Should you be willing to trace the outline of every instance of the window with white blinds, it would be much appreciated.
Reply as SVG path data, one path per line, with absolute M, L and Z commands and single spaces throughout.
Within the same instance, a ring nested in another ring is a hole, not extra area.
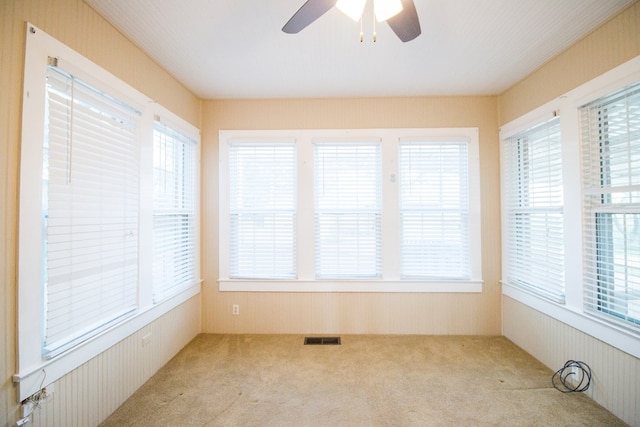
M 154 127 L 153 169 L 153 299 L 157 302 L 195 284 L 198 279 L 197 274 L 197 198 L 198 179 L 197 168 L 197 142 L 186 135 L 156 120 Z
M 381 186 L 381 148 L 379 142 L 315 142 L 314 147 L 314 195 L 315 271 L 316 277 L 320 279 L 347 279 L 380 278 L 382 271 L 381 228 L 382 207 Z
M 50 357 L 95 334 L 136 310 L 138 271 L 138 206 L 139 200 L 138 133 L 140 113 L 128 105 L 54 66 L 48 66 L 46 77 L 46 120 L 44 140 L 42 225 L 43 229 L 42 276 L 44 297 L 43 314 L 43 355 Z
M 636 83 L 610 95 L 597 100 L 580 108 L 582 137 L 584 202 L 584 233 L 585 259 L 584 278 L 585 282 L 584 301 L 586 309 L 609 320 L 637 328 L 640 326 L 640 83 Z
M 295 142 L 245 141 L 231 141 L 229 148 L 229 222 L 230 234 L 229 243 L 230 259 L 230 278 L 296 279 L 297 244 L 296 235 L 297 163 Z
M 394 129 L 242 130 L 220 131 L 219 286 L 220 291 L 288 292 L 480 292 L 482 288 L 480 218 L 478 128 L 426 129 Z
M 471 275 L 470 260 L 468 158 L 468 143 L 456 141 L 402 141 L 399 147 L 400 252 L 401 266 L 401 277 L 412 279 L 469 279 Z
M 559 96 L 501 127 L 502 291 L 505 296 L 637 357 L 640 353 L 640 59 L 639 56 Z
M 503 181 L 505 186 L 504 197 L 506 232 L 504 258 L 506 281 L 510 284 L 558 302 L 563 302 L 565 295 L 564 265 L 563 194 L 562 144 L 560 130 L 560 118 L 556 117 L 503 140 Z
M 190 185 L 199 183 L 198 156 L 200 150 L 187 139 L 199 140 L 199 131 L 189 123 L 31 24 L 27 23 L 23 83 L 17 263 L 17 346 L 15 381 L 18 400 L 23 400 L 85 363 L 199 293 L 199 266 L 198 219 L 190 214 L 197 213 L 199 191 Z M 171 128 L 157 124 L 154 137 L 154 117 L 161 117 Z M 181 263 L 190 258 L 195 261 L 192 272 Z M 42 382 L 45 368 L 47 382 Z

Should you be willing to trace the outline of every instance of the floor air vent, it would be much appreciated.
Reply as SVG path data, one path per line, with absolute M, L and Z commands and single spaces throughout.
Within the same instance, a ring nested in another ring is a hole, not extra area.
M 341 345 L 341 337 L 305 337 L 304 341 L 304 345 Z

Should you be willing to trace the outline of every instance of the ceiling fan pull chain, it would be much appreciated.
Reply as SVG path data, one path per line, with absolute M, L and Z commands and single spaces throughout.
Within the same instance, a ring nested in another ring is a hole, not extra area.
M 374 44 L 377 40 L 376 27 L 376 21 L 375 10 L 375 6 L 374 8 L 374 12 L 372 12 L 373 31 L 372 37 Z

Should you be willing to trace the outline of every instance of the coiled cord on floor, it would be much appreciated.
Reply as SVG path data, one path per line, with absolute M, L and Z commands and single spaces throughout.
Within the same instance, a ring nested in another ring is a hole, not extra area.
M 589 388 L 591 380 L 591 368 L 585 363 L 580 361 L 568 360 L 562 368 L 555 372 L 552 378 L 552 383 L 555 388 L 564 393 L 579 392 L 584 392 Z

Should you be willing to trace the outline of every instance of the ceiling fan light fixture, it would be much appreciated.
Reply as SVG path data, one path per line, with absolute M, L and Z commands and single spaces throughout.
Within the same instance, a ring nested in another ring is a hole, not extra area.
M 336 7 L 342 12 L 348 16 L 355 21 L 359 21 L 362 15 L 364 8 L 366 4 L 366 0 L 337 0 Z
M 400 13 L 403 9 L 402 0 L 374 0 L 374 11 L 376 18 L 378 22 L 382 22 Z
M 374 40 L 376 21 L 385 21 L 398 38 L 404 43 L 413 40 L 421 34 L 419 18 L 413 0 L 371 0 L 375 3 L 369 10 L 373 24 Z M 367 0 L 307 0 L 287 22 L 281 30 L 288 34 L 295 34 L 305 28 L 327 12 L 335 7 L 356 21 L 360 21 L 362 39 L 362 15 L 366 6 Z

